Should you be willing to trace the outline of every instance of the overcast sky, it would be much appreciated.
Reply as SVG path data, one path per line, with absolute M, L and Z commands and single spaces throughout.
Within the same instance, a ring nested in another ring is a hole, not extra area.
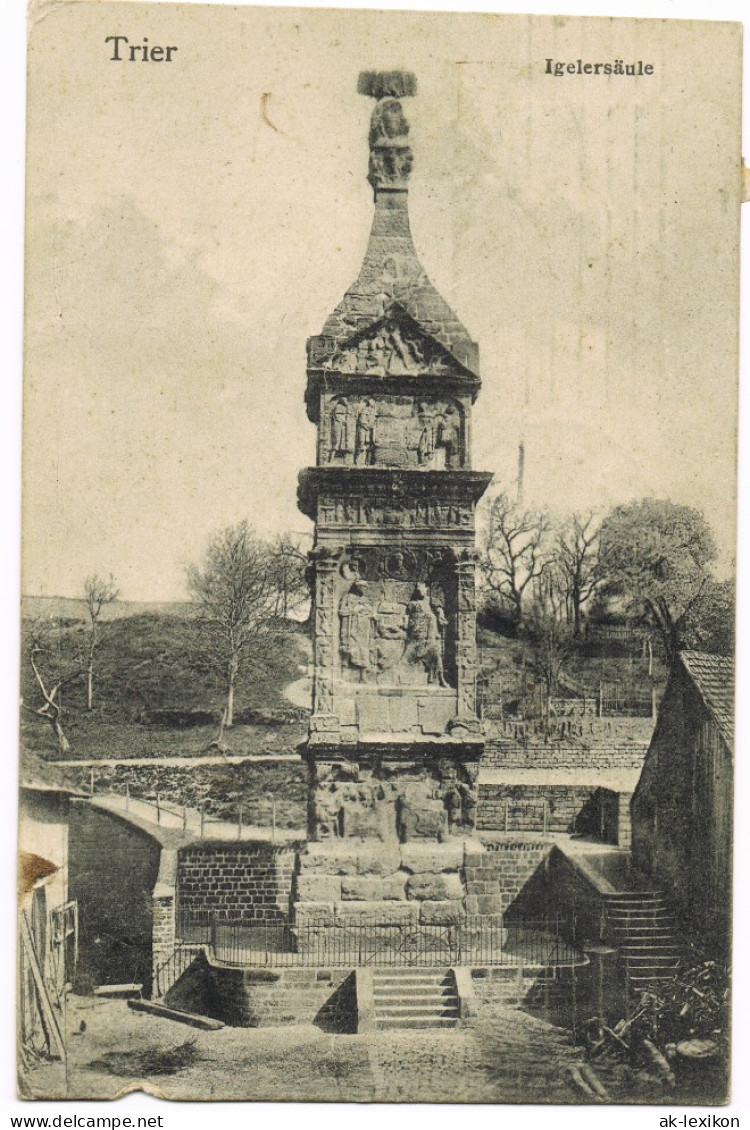
M 473 464 L 509 482 L 515 473 L 518 442 L 526 442 L 526 501 L 559 509 L 601 507 L 650 493 L 704 508 L 728 564 L 733 553 L 735 453 L 739 92 L 727 78 L 738 70 L 739 34 L 728 25 L 696 25 L 514 17 L 90 4 L 53 9 L 32 32 L 29 88 L 24 509 L 24 591 L 77 596 L 88 572 L 114 572 L 126 599 L 166 599 L 184 597 L 184 565 L 198 556 L 212 530 L 246 517 L 263 533 L 310 528 L 296 509 L 296 472 L 314 458 L 314 430 L 304 412 L 305 346 L 355 277 L 366 245 L 372 209 L 366 141 L 371 102 L 355 93 L 359 70 L 406 66 L 418 76 L 419 96 L 406 103 L 415 157 L 410 206 L 415 243 L 428 274 L 479 342 L 483 390 L 475 408 Z M 546 76 L 544 59 L 649 60 L 656 74 L 639 80 Z M 173 63 L 112 63 L 105 36 L 178 46 Z

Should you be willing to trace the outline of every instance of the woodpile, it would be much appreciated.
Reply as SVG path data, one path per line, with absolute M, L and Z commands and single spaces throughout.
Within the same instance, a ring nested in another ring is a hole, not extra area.
M 601 1016 L 586 1021 L 583 1031 L 588 1060 L 603 1067 L 623 1063 L 646 1074 L 653 1082 L 670 1089 L 676 1085 L 675 1068 L 678 1059 L 677 1046 L 685 1047 L 687 1042 L 711 1042 L 717 1047 L 717 1060 L 724 1060 L 728 1055 L 729 976 L 727 967 L 713 960 L 698 960 L 656 989 L 642 993 L 626 1015 L 610 1026 Z

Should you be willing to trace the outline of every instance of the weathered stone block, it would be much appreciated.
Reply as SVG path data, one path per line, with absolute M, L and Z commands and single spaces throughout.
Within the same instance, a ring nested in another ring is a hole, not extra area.
M 366 807 L 354 802 L 349 804 L 344 804 L 342 812 L 342 835 L 347 838 L 353 838 L 383 841 L 396 836 L 395 817 L 393 805 L 379 805 L 375 807 Z
M 372 902 L 345 902 L 337 903 L 334 908 L 334 918 L 336 923 L 342 925 L 406 926 L 416 926 L 419 909 L 417 903 L 380 901 Z
M 458 923 L 464 915 L 463 904 L 461 900 L 448 900 L 432 901 L 428 900 L 419 903 L 419 923 L 426 925 L 452 925 Z
M 412 732 L 418 728 L 418 717 L 417 702 L 414 697 L 406 696 L 402 697 L 389 697 L 389 708 L 390 728 L 395 732 Z
M 323 843 L 310 843 L 306 851 L 299 856 L 300 874 L 311 873 L 334 875 L 385 875 L 394 873 L 399 869 L 400 857 L 398 844 L 365 846 L 349 841 L 336 840 Z
M 362 876 L 346 877 L 341 880 L 341 899 L 346 900 L 371 901 L 385 901 L 406 899 L 405 888 L 407 876 L 405 872 L 399 872 L 395 874 L 383 877 L 371 876 Z
M 412 843 L 403 845 L 401 849 L 401 866 L 414 873 L 452 871 L 457 871 L 462 867 L 464 852 L 464 847 L 461 841 L 450 840 L 442 844 Z
M 455 697 L 424 696 L 418 699 L 418 720 L 420 728 L 423 734 L 441 735 L 445 733 L 450 719 L 456 714 L 456 701 Z
M 407 899 L 416 900 L 440 901 L 448 899 L 462 899 L 465 893 L 461 877 L 456 873 L 420 873 L 409 876 L 406 886 Z
M 341 879 L 335 876 L 319 874 L 300 874 L 297 878 L 297 898 L 302 902 L 334 903 L 341 898 Z
M 334 921 L 334 906 L 317 903 L 304 903 L 298 902 L 294 907 L 295 923 L 298 927 L 332 926 Z
M 357 699 L 357 720 L 361 732 L 368 733 L 385 733 L 390 731 L 390 724 L 387 698 L 374 694 L 360 694 Z
M 503 898 L 499 895 L 481 895 L 467 897 L 467 910 L 470 913 L 487 914 L 501 914 L 504 908 Z M 469 897 L 476 899 L 476 910 L 470 910 L 468 905 Z
M 447 814 L 441 802 L 437 801 L 426 801 L 422 804 L 417 806 L 414 802 L 407 802 L 403 804 L 400 814 L 400 830 L 401 838 L 407 842 L 414 839 L 423 839 L 440 840 L 448 834 Z
M 335 715 L 318 713 L 311 716 L 309 725 L 311 735 L 326 736 L 335 736 L 340 728 L 340 719 Z

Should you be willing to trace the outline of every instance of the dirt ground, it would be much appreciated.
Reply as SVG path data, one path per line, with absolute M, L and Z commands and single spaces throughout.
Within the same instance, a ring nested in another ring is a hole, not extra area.
M 571 1081 L 568 1066 L 581 1061 L 581 1051 L 572 1045 L 567 1032 L 515 1008 L 497 1007 L 473 1029 L 432 1032 L 382 1032 L 366 1035 L 330 1035 L 311 1025 L 256 1029 L 225 1028 L 209 1033 L 130 1010 L 124 1002 L 71 997 L 67 1017 L 69 1055 L 67 1074 L 59 1064 L 40 1063 L 23 1078 L 24 1098 L 111 1099 L 134 1090 L 146 1090 L 167 1099 L 204 1100 L 509 1103 L 579 1103 L 581 1098 Z M 606 1079 L 615 1101 L 639 1101 L 628 1089 L 626 1080 Z M 141 1072 L 145 1062 L 157 1065 L 148 1075 Z

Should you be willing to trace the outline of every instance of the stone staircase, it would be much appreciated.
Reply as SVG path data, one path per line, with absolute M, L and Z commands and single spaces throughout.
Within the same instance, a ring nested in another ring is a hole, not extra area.
M 609 941 L 619 949 L 624 965 L 630 990 L 636 993 L 658 988 L 660 983 L 671 978 L 679 967 L 681 956 L 674 918 L 662 891 L 620 891 L 605 898 Z
M 450 969 L 435 968 L 404 967 L 373 969 L 374 1020 L 376 1029 L 434 1029 L 458 1027 L 460 1015 L 458 991 L 453 973 Z

